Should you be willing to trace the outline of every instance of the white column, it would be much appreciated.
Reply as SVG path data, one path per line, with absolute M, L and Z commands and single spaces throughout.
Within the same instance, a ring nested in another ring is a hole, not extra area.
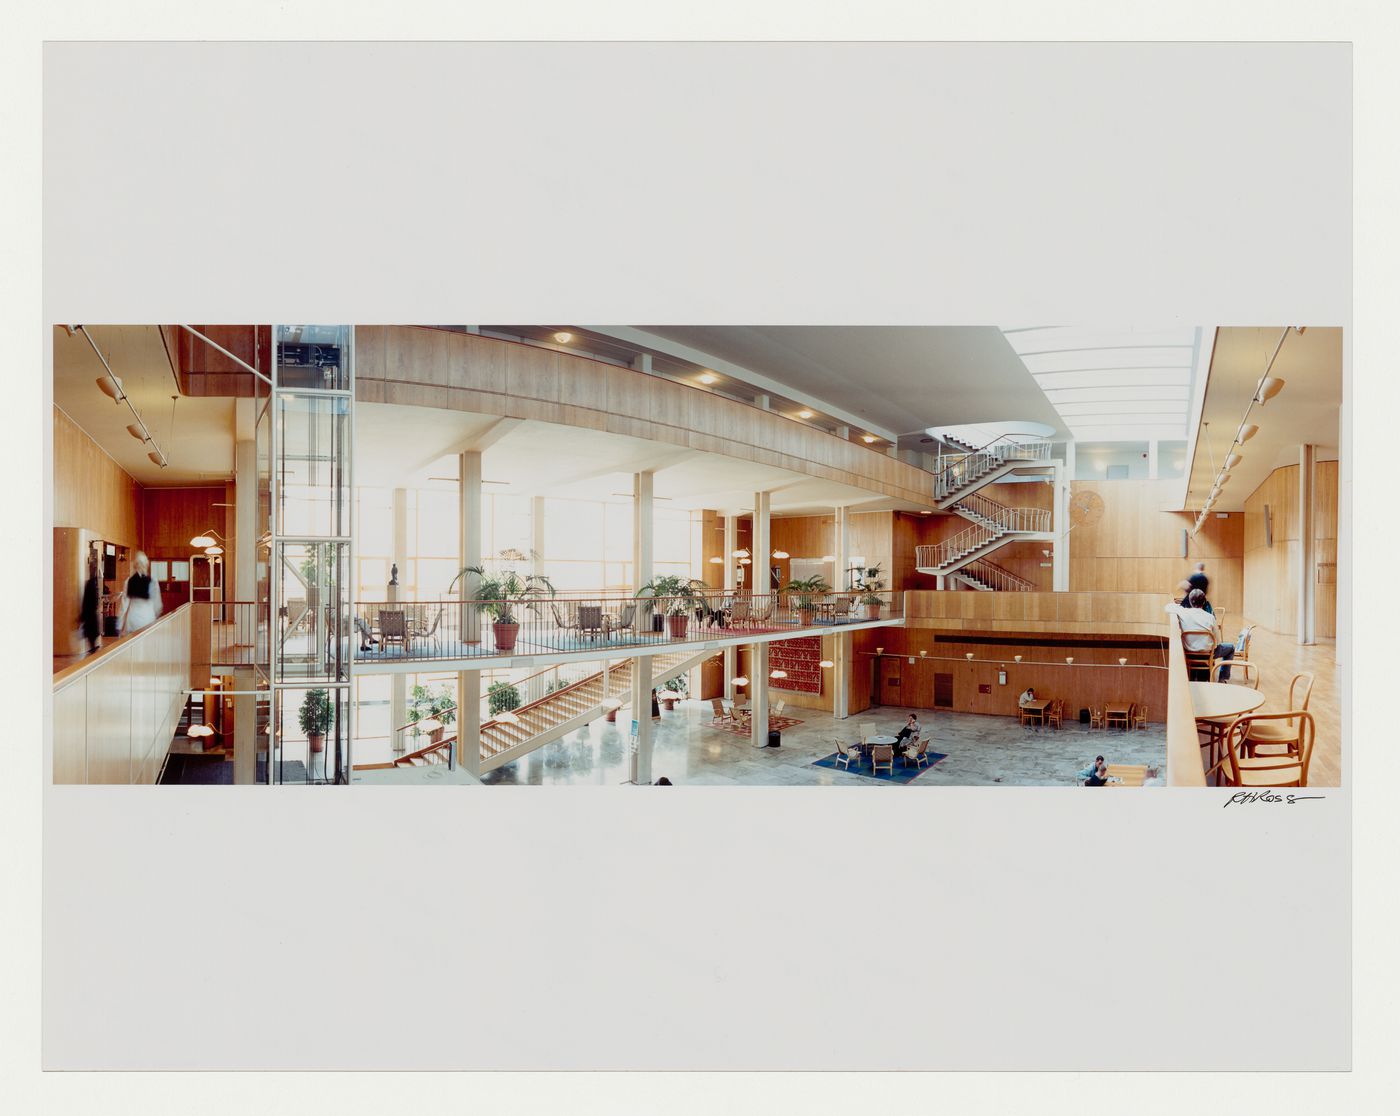
M 771 397 L 767 394 L 757 394 L 754 398 L 754 405 L 760 409 L 767 410 L 771 410 Z
M 390 740 L 391 752 L 396 755 L 407 750 L 400 731 L 407 721 L 407 674 L 396 673 L 391 675 L 390 704 Z M 400 577 L 405 576 L 407 568 L 407 490 L 402 488 L 393 490 L 392 503 L 392 522 L 393 534 L 391 562 L 398 567 Z M 392 570 L 391 566 L 391 582 L 386 586 L 385 599 L 392 604 L 402 599 L 400 588 L 392 583 Z
M 766 747 L 769 710 L 769 642 L 763 642 L 750 645 L 750 657 L 751 675 L 749 691 L 751 695 L 751 743 L 754 748 Z
M 653 498 L 654 476 L 651 472 L 634 473 L 633 496 L 634 501 L 633 516 L 633 589 L 639 589 L 653 578 Z
M 234 601 L 255 603 L 258 599 L 257 568 L 257 544 L 258 488 L 256 440 L 237 441 L 235 453 Z M 257 782 L 256 738 L 257 699 L 241 692 L 254 690 L 256 684 L 253 671 L 235 671 L 234 686 L 239 695 L 234 698 L 235 729 L 234 734 L 235 757 L 233 777 L 236 785 L 251 785 Z M 256 621 L 245 617 L 248 610 L 234 609 L 234 615 L 238 622 L 236 640 L 256 646 Z
M 475 776 L 479 776 L 481 771 L 480 749 L 481 705 L 481 670 L 458 671 L 457 729 L 458 739 L 458 762 L 464 770 Z
M 532 515 L 531 519 L 532 537 L 532 573 L 542 577 L 545 573 L 545 544 L 544 537 L 545 497 L 537 496 L 532 499 Z
M 652 356 L 648 353 L 642 353 L 637 355 L 632 362 L 632 368 L 641 372 L 652 373 Z
M 734 509 L 725 509 L 724 544 L 723 588 L 731 594 L 738 588 L 736 575 L 737 561 L 733 553 L 738 547 L 738 515 Z M 723 695 L 731 701 L 734 697 L 733 679 L 737 673 L 737 646 L 730 645 L 723 649 Z
M 1155 439 L 1149 440 L 1148 457 L 1148 464 L 1149 480 L 1157 480 L 1159 476 L 1159 442 Z
M 843 424 L 836 426 L 836 436 L 844 440 L 849 440 L 850 436 L 850 426 Z
M 849 632 L 836 634 L 834 640 L 833 673 L 833 716 L 838 719 L 846 719 L 849 715 L 849 688 L 847 675 L 852 658 L 853 638 Z
M 631 690 L 631 715 L 637 726 L 637 734 L 630 764 L 632 781 L 640 785 L 649 785 L 652 781 L 653 722 L 651 717 L 652 659 L 651 655 L 642 655 L 634 659 Z
M 752 589 L 754 593 L 767 594 L 771 593 L 771 584 L 770 501 L 770 493 L 758 491 L 755 495 L 751 555 L 753 576 Z M 761 611 L 766 605 L 761 602 L 756 605 Z
M 833 552 L 835 556 L 834 587 L 843 593 L 848 587 L 848 572 L 850 564 L 850 547 L 849 514 L 845 506 L 835 508 Z
M 1058 592 L 1067 592 L 1069 588 L 1069 529 L 1068 512 L 1070 487 L 1066 465 L 1056 462 L 1053 479 L 1054 491 L 1054 501 L 1052 527 L 1054 538 L 1052 556 L 1052 590 Z
M 1316 565 L 1314 515 L 1315 502 L 1314 493 L 1316 446 L 1304 443 L 1300 446 L 1299 463 L 1299 487 L 1298 520 L 1300 550 L 1297 591 L 1297 643 L 1306 645 L 1316 643 L 1315 623 Z
M 466 451 L 459 454 L 459 494 L 460 512 L 459 535 L 459 560 L 462 567 L 481 566 L 482 476 L 482 455 L 480 451 Z M 480 613 L 464 604 L 459 611 L 459 631 L 464 642 L 480 642 Z M 459 582 L 459 599 L 464 602 L 475 600 L 479 579 L 474 575 L 465 575 Z

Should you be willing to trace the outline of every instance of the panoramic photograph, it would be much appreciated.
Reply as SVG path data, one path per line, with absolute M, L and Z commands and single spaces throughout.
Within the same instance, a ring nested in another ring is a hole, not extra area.
M 1092 788 L 1339 786 L 1341 764 L 1335 645 L 1342 329 L 1325 327 L 856 326 L 77 324 L 53 326 L 52 780 L 55 784 L 1001 786 Z

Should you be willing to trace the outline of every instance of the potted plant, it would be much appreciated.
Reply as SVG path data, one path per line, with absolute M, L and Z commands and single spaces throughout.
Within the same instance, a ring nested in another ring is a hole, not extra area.
M 520 706 L 521 702 L 520 692 L 516 686 L 506 682 L 495 682 L 488 687 L 487 694 L 489 714 L 493 717 L 501 713 L 515 710 Z
M 793 579 L 782 590 L 790 594 L 790 603 L 798 612 L 803 626 L 813 626 L 818 597 L 828 594 L 832 588 L 821 574 L 804 579 Z
M 653 578 L 639 590 L 638 597 L 648 595 L 663 602 L 668 632 L 672 639 L 684 639 L 687 633 L 690 614 L 702 602 L 702 593 L 710 588 L 702 581 L 677 575 L 660 575 Z
M 663 684 L 661 698 L 663 705 L 667 711 L 673 711 L 677 702 L 684 699 L 689 691 L 685 676 L 681 675 L 671 679 Z
M 504 654 L 513 651 L 520 630 L 516 610 L 522 608 L 535 611 L 538 598 L 555 596 L 556 591 L 547 576 L 531 574 L 522 575 L 511 567 L 495 572 L 480 566 L 465 567 L 460 576 L 471 573 L 479 578 L 473 603 L 478 610 L 492 617 L 495 648 Z
M 414 685 L 408 711 L 413 726 L 412 735 L 416 737 L 420 735 L 419 723 L 430 719 L 438 723 L 438 727 L 430 730 L 428 734 L 431 744 L 441 743 L 446 727 L 455 722 L 455 699 L 447 687 L 443 686 L 435 692 L 422 685 Z
M 865 606 L 867 619 L 879 619 L 884 602 L 884 598 L 879 595 L 884 586 L 884 582 L 879 579 L 880 567 L 867 568 L 862 579 L 862 593 L 858 601 Z
M 307 692 L 299 709 L 298 717 L 301 730 L 306 736 L 312 753 L 321 753 L 324 749 L 326 735 L 334 719 L 334 710 L 327 691 L 323 689 L 314 689 Z

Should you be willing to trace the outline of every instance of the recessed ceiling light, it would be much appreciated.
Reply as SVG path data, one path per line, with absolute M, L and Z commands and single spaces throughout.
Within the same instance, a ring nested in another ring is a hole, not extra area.
M 569 342 L 573 339 L 573 335 L 569 332 L 565 331 L 555 332 L 554 337 L 555 341 L 561 344 L 565 344 Z
M 798 417 L 802 419 L 810 419 L 814 417 L 814 413 L 812 410 L 803 410 L 798 412 Z
M 699 382 L 708 386 L 718 382 L 718 377 L 714 372 L 706 371 L 699 376 Z

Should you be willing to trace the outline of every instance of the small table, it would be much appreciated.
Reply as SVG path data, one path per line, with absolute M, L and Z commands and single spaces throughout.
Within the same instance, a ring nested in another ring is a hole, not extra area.
M 1113 721 L 1121 720 L 1125 732 L 1131 727 L 1131 720 L 1132 702 L 1117 701 L 1112 703 L 1106 703 L 1104 711 L 1104 719 L 1105 729 Z
M 1193 681 L 1189 683 L 1191 697 L 1196 720 L 1216 720 L 1232 718 L 1256 710 L 1267 700 L 1263 693 L 1248 686 L 1223 683 Z
M 1027 714 L 1035 717 L 1043 726 L 1045 718 L 1045 714 L 1052 704 L 1050 699 L 1030 701 L 1021 707 Z

